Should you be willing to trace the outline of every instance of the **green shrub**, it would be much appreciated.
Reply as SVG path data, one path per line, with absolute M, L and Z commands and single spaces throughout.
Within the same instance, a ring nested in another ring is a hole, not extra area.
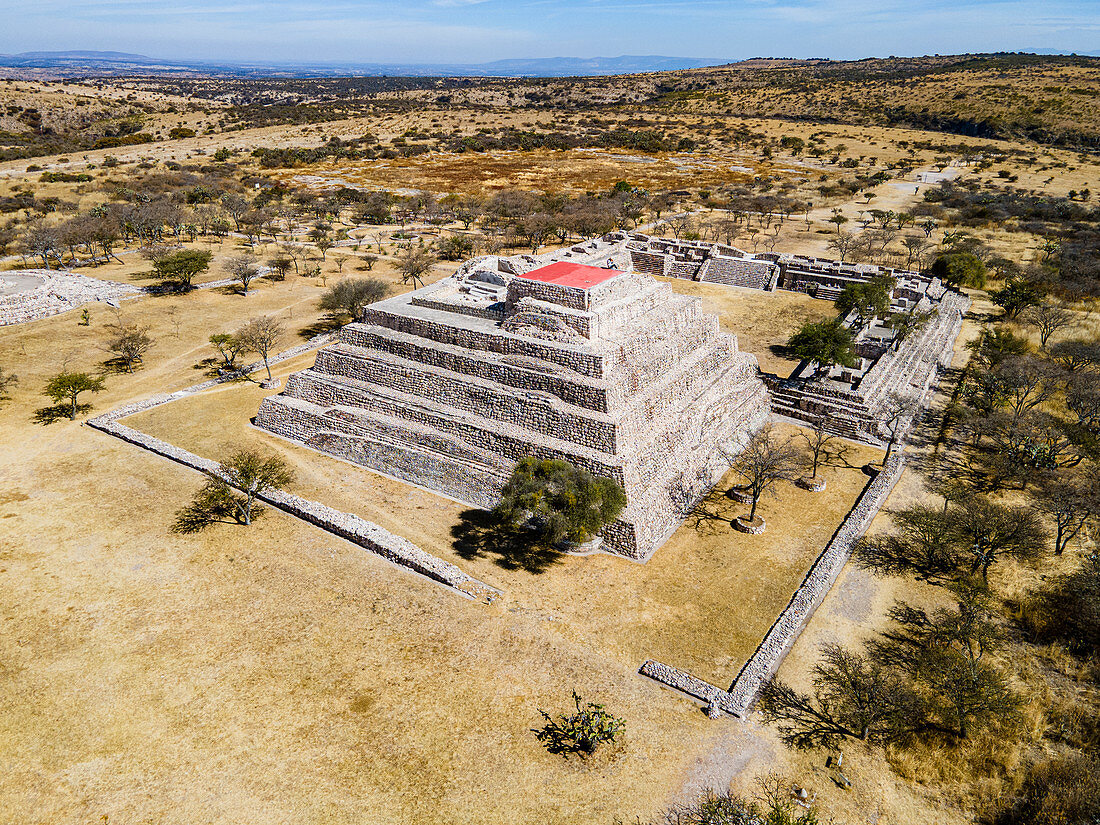
M 603 704 L 585 703 L 574 690 L 572 694 L 577 713 L 570 715 L 559 714 L 557 720 L 543 710 L 538 711 L 546 721 L 546 725 L 534 731 L 537 737 L 551 753 L 559 754 L 566 758 L 577 753 L 582 759 L 592 754 L 601 744 L 615 741 L 625 728 L 625 722 L 613 716 L 605 710 Z
M 566 461 L 544 460 L 528 457 L 519 461 L 503 490 L 494 514 L 501 522 L 530 528 L 534 536 L 550 545 L 562 542 L 584 543 L 617 517 L 626 503 L 625 493 L 614 479 L 598 477 Z

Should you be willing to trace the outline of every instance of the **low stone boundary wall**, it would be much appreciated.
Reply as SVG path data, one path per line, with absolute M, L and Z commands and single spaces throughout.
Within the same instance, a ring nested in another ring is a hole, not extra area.
M 739 716 L 730 693 L 719 688 L 686 672 L 649 658 L 640 668 L 639 673 L 706 704 L 710 718 L 716 718 L 724 712 Z
M 905 461 L 904 455 L 897 451 L 866 487 L 857 502 L 808 573 L 788 604 L 739 673 L 729 689 L 731 712 L 741 717 L 748 711 L 764 682 L 773 675 L 807 622 L 827 594 L 849 558 L 853 544 L 864 534 L 900 477 Z
M 280 490 L 272 490 L 257 495 L 259 500 L 350 541 L 393 563 L 452 588 L 471 599 L 490 602 L 500 595 L 500 591 L 470 576 L 454 565 L 423 550 L 411 542 L 359 517 Z M 159 394 L 107 412 L 89 419 L 86 424 L 92 428 L 206 474 L 217 474 L 219 464 L 120 423 L 118 419 L 177 400 L 248 374 L 263 366 L 260 362 L 245 367 L 233 375 L 212 379 L 171 394 Z M 290 359 L 330 341 L 334 336 L 326 333 L 268 359 L 273 364 Z
M 272 490 L 257 494 L 257 499 L 348 540 L 392 562 L 453 588 L 474 599 L 492 601 L 500 592 L 469 576 L 457 567 L 422 550 L 413 543 L 353 514 L 349 514 L 280 490 Z M 205 474 L 218 475 L 218 464 L 110 419 L 99 418 L 89 420 L 89 426 Z
M 686 672 L 653 660 L 647 660 L 639 670 L 641 674 L 705 703 L 712 719 L 724 712 L 739 717 L 745 717 L 764 683 L 774 674 L 808 621 L 829 591 L 849 558 L 854 542 L 864 534 L 900 477 L 906 459 L 900 451 L 892 456 L 880 472 L 867 484 L 856 503 L 822 553 L 818 557 L 786 606 L 740 671 L 727 692 Z

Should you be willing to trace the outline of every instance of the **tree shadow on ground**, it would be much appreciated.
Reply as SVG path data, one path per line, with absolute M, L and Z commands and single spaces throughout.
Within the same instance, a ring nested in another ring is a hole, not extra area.
M 563 562 L 563 554 L 558 550 L 539 541 L 534 533 L 529 529 L 504 523 L 489 510 L 470 509 L 460 513 L 460 521 L 451 529 L 454 551 L 464 559 L 492 557 L 495 563 L 506 570 L 523 570 L 536 574 L 544 572 L 550 567 Z
M 337 331 L 343 327 L 342 319 L 329 316 L 325 316 L 305 327 L 301 328 L 298 332 L 299 337 L 308 340 L 318 335 L 332 333 Z
M 45 426 L 59 421 L 72 419 L 72 406 L 68 403 L 63 403 L 41 408 L 34 412 L 33 420 L 37 423 Z M 81 415 L 91 411 L 93 404 L 78 404 L 76 408 L 76 414 Z
M 768 347 L 769 352 L 773 355 L 780 358 L 788 358 L 789 354 L 789 351 L 787 346 L 783 344 L 770 344 Z
M 685 521 L 696 532 L 702 535 L 715 535 L 729 528 L 731 516 L 731 499 L 727 491 L 715 488 L 681 513 Z
M 102 362 L 101 367 L 101 373 L 106 374 L 130 374 L 136 371 L 142 364 L 141 360 L 137 361 L 132 368 L 123 357 L 112 357 Z

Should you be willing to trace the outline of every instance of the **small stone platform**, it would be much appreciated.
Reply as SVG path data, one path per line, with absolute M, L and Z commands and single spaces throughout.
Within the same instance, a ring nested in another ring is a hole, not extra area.
M 52 270 L 37 269 L 0 272 L 0 326 L 24 323 L 68 311 L 88 303 L 103 302 L 114 305 L 124 298 L 143 293 L 141 288 L 122 283 L 93 278 L 82 275 Z

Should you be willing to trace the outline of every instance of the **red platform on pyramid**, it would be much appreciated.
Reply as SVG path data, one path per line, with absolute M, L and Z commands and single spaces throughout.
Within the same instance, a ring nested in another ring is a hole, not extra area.
M 566 261 L 558 261 L 523 274 L 522 278 L 541 282 L 582 289 L 586 290 L 623 273 L 622 271 L 573 263 Z

